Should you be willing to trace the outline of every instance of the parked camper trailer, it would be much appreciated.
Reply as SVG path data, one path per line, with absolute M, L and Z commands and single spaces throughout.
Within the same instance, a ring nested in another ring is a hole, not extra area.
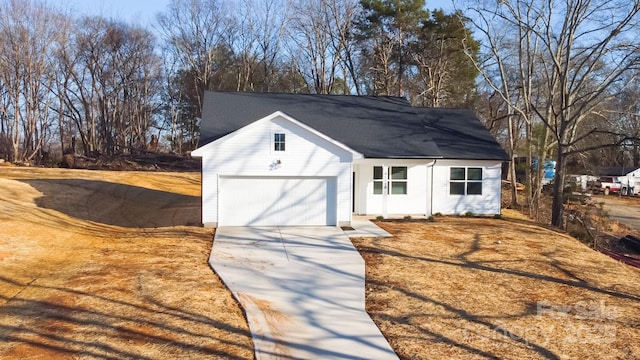
M 623 196 L 634 196 L 640 193 L 640 169 L 631 172 L 623 176 L 618 177 L 621 183 L 621 187 L 620 194 Z

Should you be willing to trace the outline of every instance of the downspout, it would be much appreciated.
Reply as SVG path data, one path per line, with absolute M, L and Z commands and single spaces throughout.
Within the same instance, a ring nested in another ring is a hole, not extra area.
M 382 199 L 383 202 L 382 207 L 382 217 L 386 219 L 387 217 L 388 219 L 388 215 L 387 200 L 388 202 L 389 181 L 388 177 L 389 175 L 388 166 L 383 164 L 382 167 L 383 171 L 382 178 L 383 176 Z
M 433 208 L 434 198 L 433 194 L 434 184 L 433 186 L 434 180 L 434 168 L 437 162 L 437 159 L 434 159 L 433 163 L 431 166 L 431 175 L 430 194 L 430 209 L 429 207 L 430 214 L 427 215 L 429 216 L 433 215 Z
M 502 216 L 502 186 L 500 186 L 499 195 L 499 215 Z M 500 176 L 501 174 L 500 179 L 502 179 L 502 163 L 500 163 L 500 171 L 501 169 Z M 484 175 L 483 177 L 483 185 L 484 183 Z M 515 170 L 515 163 L 514 165 L 513 164 Z M 513 157 L 512 160 L 510 161 L 513 161 Z M 530 183 L 531 185 L 531 182 Z
M 204 210 L 205 204 L 204 200 L 205 172 L 204 174 L 205 167 L 204 162 L 205 164 L 204 157 L 205 156 L 201 156 L 200 159 L 200 183 L 201 181 L 200 188 L 200 208 L 199 210 L 200 214 L 200 218 L 199 225 L 203 227 L 205 227 L 204 220 Z M 75 146 L 75 138 L 73 142 Z M 193 159 L 195 157 L 191 155 L 190 155 Z
M 216 172 L 216 193 L 217 191 L 216 198 L 216 219 L 214 227 L 217 229 L 220 223 L 220 203 L 221 205 L 220 198 L 220 188 L 221 184 L 220 183 L 220 174 Z
M 204 209 L 205 205 L 204 196 L 204 183 L 205 179 L 204 172 L 205 169 L 204 164 L 204 158 L 201 158 L 201 173 L 200 180 L 201 178 L 200 191 L 200 224 L 203 228 L 204 226 Z
M 349 176 L 349 181 L 351 189 L 351 198 L 350 205 L 351 211 L 349 211 L 349 222 L 347 226 L 352 226 L 354 212 L 356 212 L 356 199 L 355 188 L 356 178 L 354 169 L 353 158 L 353 153 L 350 165 Z M 339 226 L 340 221 L 337 221 Z

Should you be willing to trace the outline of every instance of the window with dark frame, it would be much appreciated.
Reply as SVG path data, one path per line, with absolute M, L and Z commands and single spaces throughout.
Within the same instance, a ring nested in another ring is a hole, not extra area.
M 389 173 L 387 177 L 389 181 L 389 187 L 388 194 L 395 195 L 407 195 L 407 184 L 408 174 L 407 167 L 389 167 Z M 373 195 L 379 195 L 383 194 L 383 185 L 384 181 L 383 174 L 383 166 L 373 166 Z
M 483 175 L 482 168 L 468 167 L 469 168 L 461 167 L 450 167 L 450 195 L 482 195 L 482 185 Z
M 285 151 L 285 134 L 283 133 L 275 133 L 274 136 L 274 150 L 277 151 Z
M 396 195 L 407 195 L 407 167 L 391 167 L 390 170 L 391 185 L 390 183 L 391 192 L 389 193 Z
M 373 171 L 373 194 L 377 195 L 381 195 L 383 192 L 383 168 L 380 166 L 374 166 Z

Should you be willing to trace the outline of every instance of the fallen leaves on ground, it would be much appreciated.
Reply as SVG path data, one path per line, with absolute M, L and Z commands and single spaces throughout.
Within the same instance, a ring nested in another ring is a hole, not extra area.
M 367 310 L 401 359 L 469 359 L 496 358 L 519 359 L 634 359 L 640 356 L 640 271 L 616 261 L 589 248 L 572 237 L 533 224 L 521 217 L 501 219 L 444 217 L 432 222 L 381 222 L 377 224 L 395 236 L 391 238 L 353 239 L 367 263 Z
M 0 168 L 0 317 L 0 359 L 44 358 L 53 359 L 98 358 L 177 359 L 253 359 L 253 347 L 246 322 L 238 305 L 207 263 L 213 237 L 213 230 L 194 226 L 199 223 L 200 177 L 199 173 L 156 173 L 12 168 Z

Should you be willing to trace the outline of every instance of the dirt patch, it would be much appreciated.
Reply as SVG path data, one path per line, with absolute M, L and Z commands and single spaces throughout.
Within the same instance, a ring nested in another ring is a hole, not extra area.
M 64 158 L 58 165 L 62 167 L 81 169 L 104 170 L 133 171 L 199 171 L 201 166 L 201 160 L 187 155 L 182 155 L 143 151 L 139 151 L 129 154 L 121 154 L 112 156 L 102 155 L 84 156 L 71 153 L 65 154 Z
M 237 304 L 207 263 L 213 237 L 213 230 L 186 225 L 197 221 L 200 175 L 195 173 L 149 173 L 20 168 L 9 167 L 0 170 L 0 221 L 2 225 L 0 275 L 0 359 L 42 358 L 53 359 L 88 358 L 128 358 L 151 359 L 183 358 L 198 359 L 253 359 L 253 346 L 245 319 Z
M 271 353 L 278 354 L 278 358 L 291 358 L 290 351 L 286 344 L 286 335 L 283 331 L 290 322 L 289 317 L 281 312 L 274 308 L 271 302 L 254 297 L 246 293 L 239 292 L 238 297 L 243 307 L 249 315 L 247 316 L 252 316 L 251 323 L 260 329 L 260 333 L 263 338 L 274 343 L 273 348 L 261 349 L 262 354 Z
M 393 238 L 353 239 L 367 263 L 367 310 L 401 359 L 472 358 L 560 359 L 568 358 L 632 359 L 640 357 L 640 345 L 636 342 L 640 334 L 640 271 L 616 261 L 589 248 L 575 239 L 563 234 L 534 225 L 523 217 L 513 218 L 507 210 L 503 219 L 438 218 L 432 223 L 381 222 L 377 224 L 392 234 Z

